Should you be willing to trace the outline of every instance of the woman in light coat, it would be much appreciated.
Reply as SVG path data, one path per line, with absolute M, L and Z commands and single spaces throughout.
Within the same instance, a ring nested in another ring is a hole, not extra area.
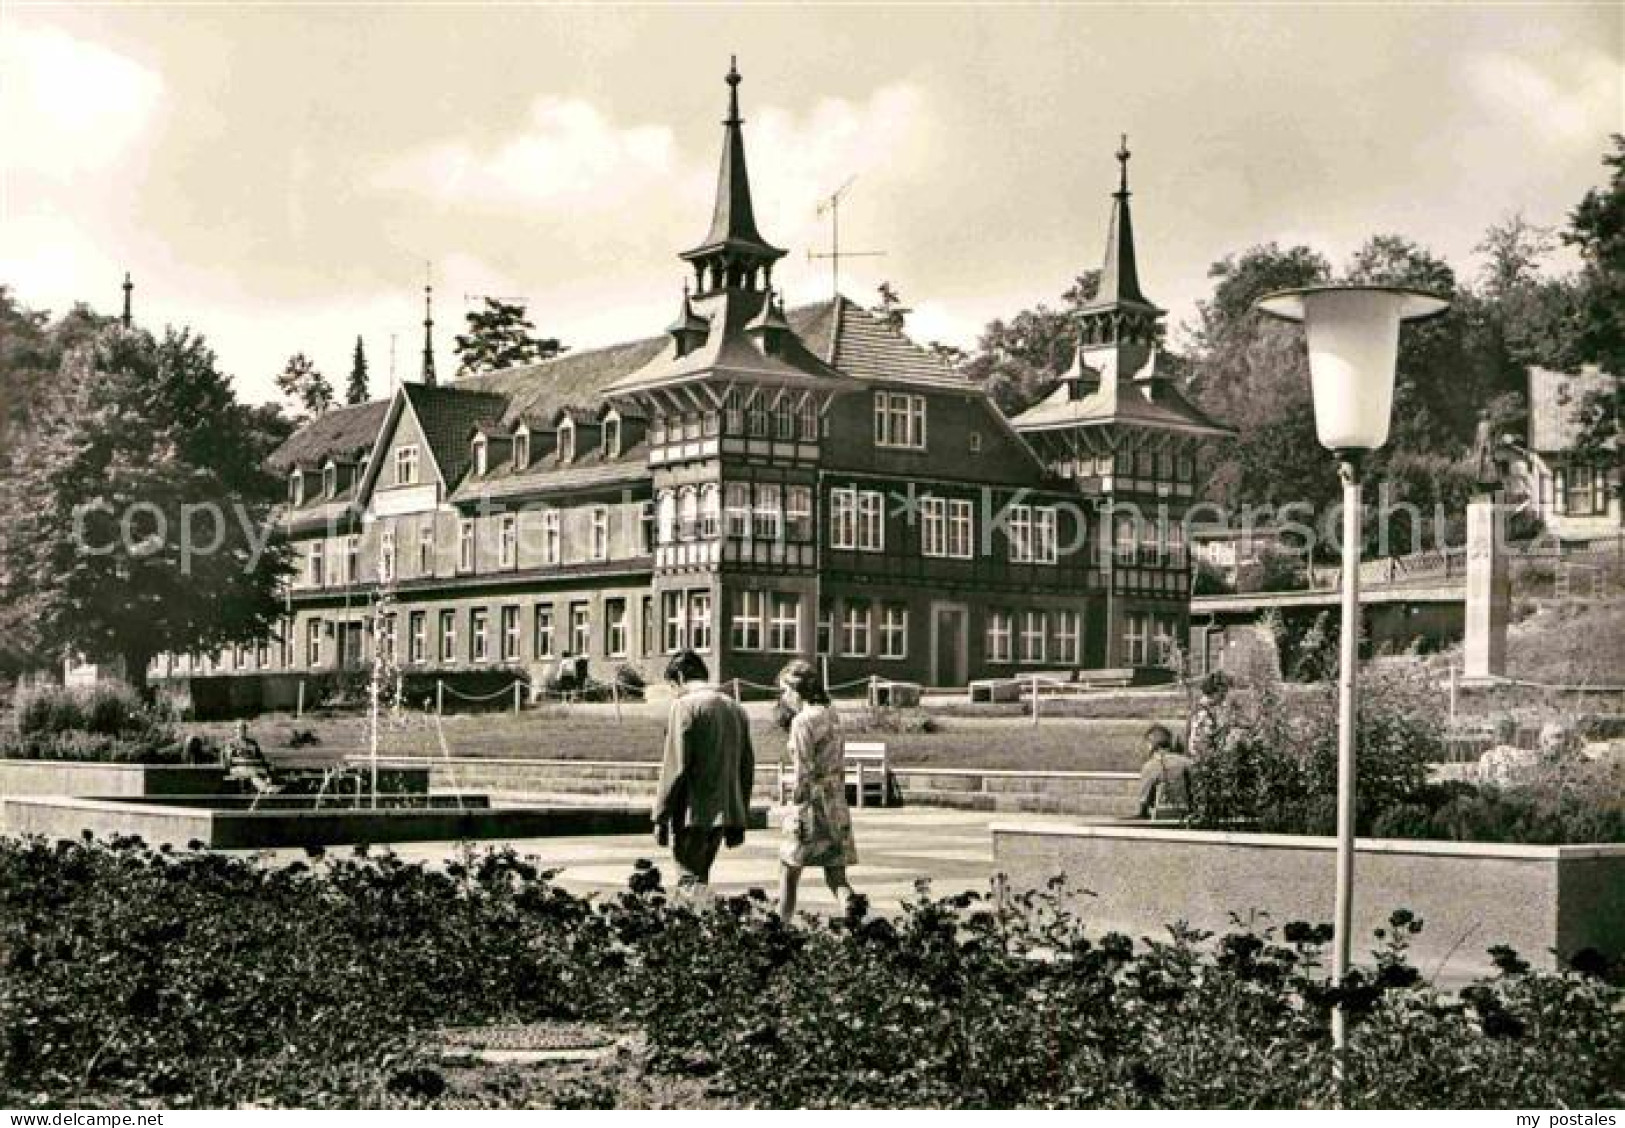
M 845 870 L 858 859 L 845 790 L 845 772 L 840 721 L 816 668 L 804 660 L 791 661 L 778 678 L 783 706 L 790 715 L 788 751 L 794 779 L 790 805 L 783 820 L 779 913 L 788 921 L 795 911 L 799 880 L 806 865 L 822 867 L 828 888 L 842 901 L 853 893 Z

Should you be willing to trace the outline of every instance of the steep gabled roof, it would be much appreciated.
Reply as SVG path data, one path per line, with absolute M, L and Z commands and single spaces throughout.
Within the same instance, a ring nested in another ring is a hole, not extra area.
M 389 399 L 333 408 L 303 426 L 286 440 L 268 459 L 268 465 L 274 470 L 281 472 L 291 471 L 296 465 L 321 465 L 329 456 L 363 454 L 370 450 L 388 411 Z
M 943 359 L 888 325 L 876 315 L 843 296 L 830 301 L 792 310 L 787 314 L 792 327 L 805 343 L 841 372 L 866 381 L 948 383 L 961 390 L 973 387 Z
M 449 387 L 408 383 L 401 387 L 417 417 L 427 443 L 449 490 L 463 477 L 472 458 L 469 436 L 478 425 L 493 423 L 502 418 L 507 402 L 503 396 L 456 386 Z
M 522 418 L 534 429 L 550 429 L 559 410 L 568 406 L 585 406 L 599 402 L 607 385 L 644 365 L 670 343 L 667 337 L 660 336 L 597 348 L 570 352 L 536 364 L 471 375 L 458 380 L 450 387 L 490 393 L 505 397 L 508 405 L 503 420 L 516 425 Z

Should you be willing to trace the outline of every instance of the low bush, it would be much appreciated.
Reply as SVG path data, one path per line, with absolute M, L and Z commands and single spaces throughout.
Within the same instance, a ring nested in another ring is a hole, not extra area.
M 1536 973 L 1510 952 L 1496 954 L 1502 971 L 1451 996 L 1432 990 L 1406 961 L 1405 944 L 1422 924 L 1401 911 L 1378 937 L 1376 968 L 1331 984 L 1324 967 L 1327 927 L 1299 923 L 1214 938 L 1178 927 L 1156 941 L 1091 933 L 1057 888 L 1005 899 L 917 897 L 898 920 L 870 917 L 859 897 L 843 919 L 788 928 L 754 891 L 699 914 L 668 900 L 657 868 L 640 861 L 625 892 L 599 900 L 574 897 L 510 851 L 469 851 L 440 868 L 365 853 L 280 867 L 203 852 L 151 851 L 130 838 L 109 843 L 0 839 L 0 1104 L 7 1106 L 407 1106 L 432 1104 L 445 1086 L 422 1035 L 442 1025 L 586 1018 L 644 1032 L 653 1070 L 703 1080 L 710 1095 L 759 1106 L 1301 1107 L 1333 1103 L 1328 1010 L 1341 999 L 1355 1016 L 1343 1101 L 1354 1107 L 1610 1107 L 1625 1099 L 1625 996 L 1618 967 L 1590 954 L 1568 973 Z
M 0 758 L 123 763 L 175 763 L 184 757 L 163 709 L 145 705 L 130 687 L 106 684 L 83 688 L 40 686 L 19 688 L 14 698 L 15 732 L 0 734 Z
M 129 764 L 173 764 L 187 762 L 184 747 L 168 732 L 156 732 L 128 737 L 116 737 L 81 731 L 66 731 L 34 734 L 0 739 L 0 759 L 10 759 Z
M 1625 842 L 1625 768 L 1619 764 L 1578 761 L 1546 767 L 1531 780 L 1512 786 L 1474 785 L 1465 783 L 1431 784 L 1377 816 L 1370 830 L 1374 836 L 1502 843 L 1553 844 Z
M 931 734 L 941 731 L 942 725 L 924 709 L 912 707 L 876 706 L 865 706 L 854 710 L 845 725 L 848 731 L 869 734 Z

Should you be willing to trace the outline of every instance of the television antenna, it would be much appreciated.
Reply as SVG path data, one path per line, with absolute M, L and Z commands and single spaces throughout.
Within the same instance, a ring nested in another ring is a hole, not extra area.
M 517 305 L 523 308 L 528 306 L 528 296 L 508 296 L 485 294 L 474 294 L 464 293 L 463 298 L 465 305 L 470 305 L 479 301 L 493 301 L 508 304 Z
M 885 257 L 886 251 L 842 251 L 840 247 L 839 212 L 842 198 L 856 180 L 856 175 L 850 177 L 834 192 L 819 203 L 816 213 L 819 218 L 829 215 L 831 219 L 831 249 L 828 253 L 807 252 L 808 261 L 827 259 L 831 262 L 833 296 L 839 298 L 839 277 L 840 261 L 844 258 Z

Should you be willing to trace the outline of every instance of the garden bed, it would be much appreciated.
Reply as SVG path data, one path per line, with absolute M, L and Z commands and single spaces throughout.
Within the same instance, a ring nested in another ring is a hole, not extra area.
M 1625 845 L 1528 846 L 1361 838 L 1356 846 L 1354 934 L 1368 935 L 1396 909 L 1409 909 L 1428 923 L 1412 952 L 1425 970 L 1482 972 L 1490 966 L 1488 948 L 1505 944 L 1545 968 L 1588 947 L 1614 958 L 1625 954 Z M 1097 926 L 1139 935 L 1164 935 L 1168 923 L 1181 920 L 1204 930 L 1223 931 L 1257 911 L 1273 921 L 1332 919 L 1335 838 L 1198 831 L 1144 825 L 1030 826 L 997 823 L 993 828 L 995 865 L 1016 888 L 1040 888 L 1062 873 L 1072 888 L 1093 894 L 1081 899 L 1076 909 Z

